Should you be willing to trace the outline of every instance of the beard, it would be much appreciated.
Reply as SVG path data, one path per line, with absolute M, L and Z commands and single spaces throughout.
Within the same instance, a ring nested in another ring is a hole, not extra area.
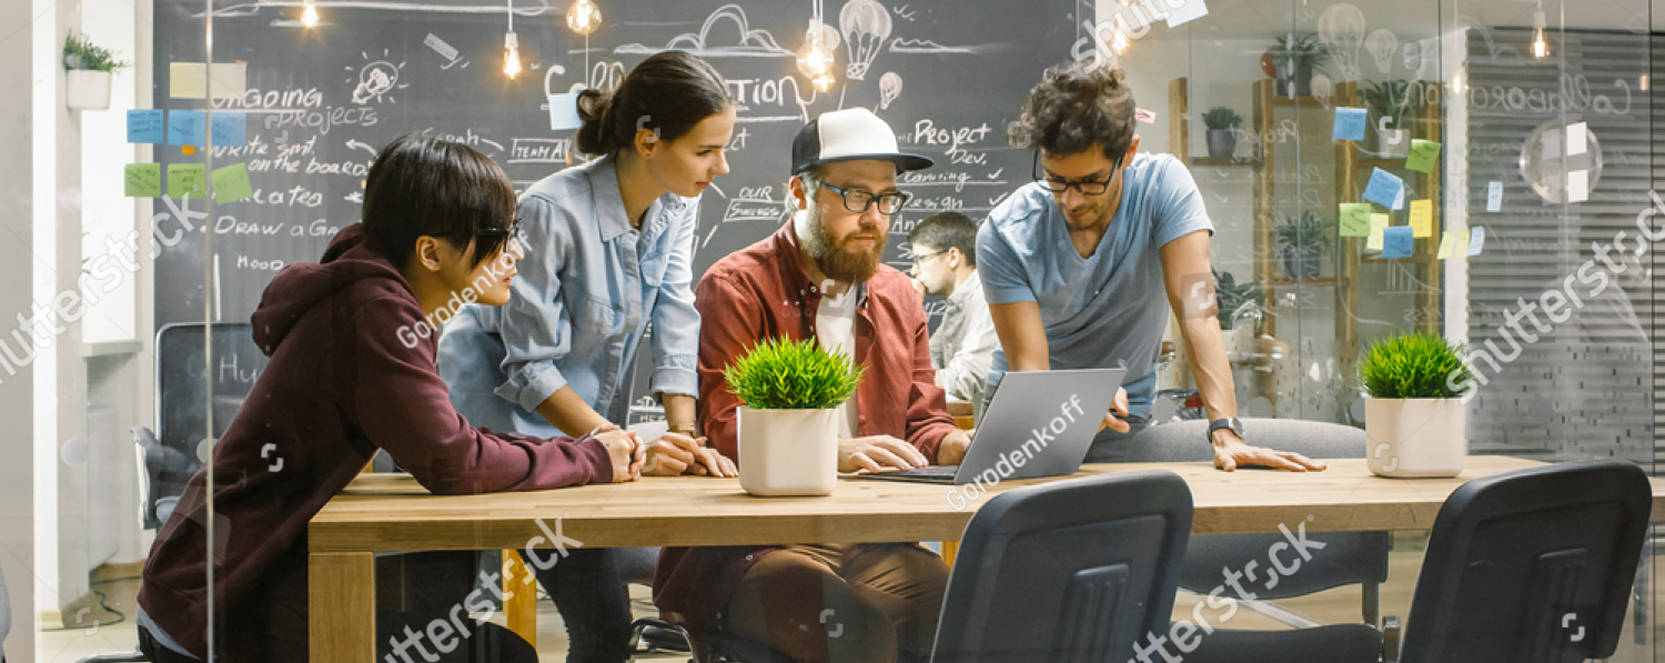
M 877 225 L 863 225 L 859 231 L 839 242 L 821 221 L 818 206 L 812 205 L 805 213 L 808 236 L 804 238 L 805 248 L 825 276 L 838 281 L 865 282 L 873 277 L 882 258 L 885 243 Z M 858 234 L 869 234 L 877 238 L 872 249 L 862 249 L 849 246 L 851 238 Z

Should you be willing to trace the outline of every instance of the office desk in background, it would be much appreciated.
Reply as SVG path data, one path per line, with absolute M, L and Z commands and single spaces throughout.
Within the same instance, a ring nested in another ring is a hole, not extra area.
M 736 480 L 701 477 L 648 477 L 637 483 L 600 485 L 537 492 L 460 496 L 432 496 L 406 474 L 363 474 L 314 517 L 309 526 L 309 606 L 312 661 L 360 663 L 375 656 L 375 551 L 518 549 L 542 534 L 537 519 L 551 527 L 561 517 L 563 535 L 591 547 L 734 545 L 957 540 L 983 497 L 962 511 L 950 504 L 947 485 L 841 479 L 833 496 L 810 498 L 756 498 L 743 493 Z M 1397 480 L 1371 476 L 1363 459 L 1329 460 L 1326 472 L 1302 474 L 1256 470 L 1222 473 L 1207 463 L 1086 464 L 1084 474 L 1160 469 L 1175 471 L 1187 481 L 1195 499 L 1193 534 L 1276 532 L 1280 523 L 1293 530 L 1303 521 L 1309 531 L 1428 529 L 1444 501 L 1462 483 L 1484 476 L 1540 465 L 1537 461 L 1498 456 L 1469 457 L 1463 475 L 1450 479 Z M 1665 521 L 1665 483 L 1654 479 L 1653 523 Z M 992 494 L 1058 478 L 1002 482 Z

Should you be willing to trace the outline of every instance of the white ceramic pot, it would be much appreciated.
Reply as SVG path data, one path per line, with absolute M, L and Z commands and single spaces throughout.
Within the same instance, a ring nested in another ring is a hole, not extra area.
M 73 110 L 107 110 L 110 106 L 112 81 L 113 77 L 111 71 L 69 70 L 66 74 L 66 83 L 65 94 L 67 106 Z
M 841 412 L 835 409 L 784 410 L 741 407 L 738 412 L 738 450 L 741 487 L 750 494 L 762 496 L 818 496 L 831 494 L 837 483 L 837 417 Z
M 1377 475 L 1398 478 L 1454 477 L 1461 473 L 1467 451 L 1466 430 L 1466 413 L 1462 399 L 1379 399 L 1366 397 L 1366 458 L 1368 468 Z

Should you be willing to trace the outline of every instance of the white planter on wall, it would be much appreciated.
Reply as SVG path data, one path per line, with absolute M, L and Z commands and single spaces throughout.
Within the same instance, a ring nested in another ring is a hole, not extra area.
M 66 75 L 66 85 L 65 94 L 68 107 L 72 110 L 106 110 L 110 107 L 113 73 L 108 71 L 78 70 L 67 70 Z
M 833 409 L 782 410 L 741 407 L 738 412 L 738 450 L 741 487 L 750 494 L 764 496 L 818 496 L 831 494 L 837 483 L 837 417 L 841 411 Z
M 1466 428 L 1466 413 L 1462 399 L 1379 399 L 1366 397 L 1367 466 L 1374 474 L 1397 478 L 1419 478 L 1454 477 L 1461 473 L 1467 451 Z

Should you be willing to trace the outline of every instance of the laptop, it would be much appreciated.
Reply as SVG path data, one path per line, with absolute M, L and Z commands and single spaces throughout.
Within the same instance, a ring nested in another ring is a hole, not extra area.
M 961 463 L 905 470 L 893 470 L 855 475 L 867 479 L 953 484 L 966 484 L 990 471 L 1002 481 L 1007 480 L 1072 474 L 1077 471 L 1126 374 L 1126 369 L 1091 369 L 1006 373 Z M 1021 466 L 1012 459 L 1022 457 Z

